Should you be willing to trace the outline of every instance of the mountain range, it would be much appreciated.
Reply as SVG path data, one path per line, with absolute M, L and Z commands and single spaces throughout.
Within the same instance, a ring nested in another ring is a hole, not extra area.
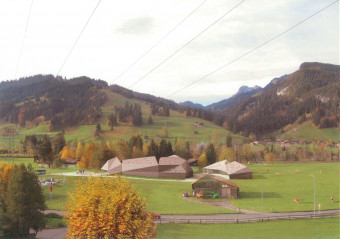
M 184 114 L 188 117 L 196 117 L 211 121 L 236 133 L 241 133 L 247 136 L 252 133 L 257 135 L 276 130 L 301 118 L 305 118 L 305 114 L 313 114 L 313 124 L 321 128 L 336 127 L 340 121 L 340 82 L 339 78 L 340 66 L 320 63 L 303 63 L 297 71 L 274 79 L 264 88 L 257 86 L 252 87 L 242 86 L 237 93 L 227 99 L 205 106 L 188 101 L 178 104 L 171 100 L 136 92 L 117 85 L 109 85 L 104 81 L 91 79 L 85 76 L 67 80 L 49 75 L 38 75 L 11 81 L 4 81 L 0 83 L 0 117 L 8 122 L 19 124 L 23 126 L 28 122 L 44 121 L 49 122 L 51 130 L 82 124 L 93 124 L 102 116 L 101 106 L 108 100 L 104 90 L 108 90 L 130 99 L 136 99 L 147 103 L 155 114 L 162 115 L 170 109 Z

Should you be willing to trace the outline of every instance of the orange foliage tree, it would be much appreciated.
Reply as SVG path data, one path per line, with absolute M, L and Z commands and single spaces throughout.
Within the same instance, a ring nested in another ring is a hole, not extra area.
M 151 238 L 155 238 L 157 234 L 156 226 L 153 217 L 146 209 L 146 203 L 145 199 L 141 197 L 138 191 L 125 179 L 119 177 L 111 178 L 105 178 L 89 177 L 87 182 L 81 181 L 78 182 L 73 192 L 69 193 L 66 205 L 66 209 L 68 213 L 65 217 L 68 229 L 67 232 L 67 238 L 134 238 L 138 239 Z
M 61 158 L 64 159 L 73 159 L 75 158 L 75 154 L 68 146 L 64 146 L 61 152 Z

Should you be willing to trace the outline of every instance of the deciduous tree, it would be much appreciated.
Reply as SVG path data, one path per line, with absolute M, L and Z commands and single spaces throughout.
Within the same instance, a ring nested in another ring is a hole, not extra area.
M 69 194 L 66 205 L 66 209 L 68 213 L 65 217 L 68 229 L 67 234 L 67 238 L 133 238 L 138 239 L 151 238 L 155 238 L 157 234 L 156 228 L 153 217 L 146 209 L 146 204 L 145 199 L 141 197 L 138 191 L 125 179 L 119 177 L 115 178 L 94 178 L 90 177 L 87 182 L 82 181 L 77 184 L 74 191 Z

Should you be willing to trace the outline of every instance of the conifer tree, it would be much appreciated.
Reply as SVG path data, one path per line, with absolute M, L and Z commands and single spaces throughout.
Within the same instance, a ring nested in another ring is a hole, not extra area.
M 40 212 L 46 209 L 45 201 L 40 184 L 39 183 L 38 178 L 30 164 L 27 169 L 23 163 L 22 165 L 15 166 L 8 184 L 6 195 L 6 213 L 7 223 L 6 227 L 7 229 L 6 233 L 24 236 L 29 234 L 30 227 L 34 229 L 36 233 L 45 226 L 44 214 Z

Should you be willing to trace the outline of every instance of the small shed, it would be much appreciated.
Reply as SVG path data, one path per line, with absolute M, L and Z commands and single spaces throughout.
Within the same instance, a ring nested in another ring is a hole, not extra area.
M 206 174 L 201 177 L 192 183 L 192 188 L 195 194 L 217 193 L 219 198 L 239 198 L 239 188 L 237 184 L 230 181 L 223 177 L 218 176 L 214 175 Z

